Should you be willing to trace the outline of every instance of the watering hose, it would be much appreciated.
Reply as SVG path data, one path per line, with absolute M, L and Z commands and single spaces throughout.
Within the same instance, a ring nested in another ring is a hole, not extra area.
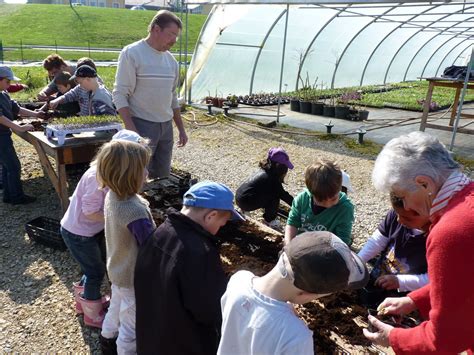
M 195 115 L 194 111 L 187 111 L 181 115 L 187 121 L 197 126 L 203 127 L 213 125 L 217 123 L 218 121 L 217 117 L 208 114 L 204 114 L 207 115 L 205 116 L 215 119 L 211 121 L 200 122 L 196 119 L 196 115 Z M 193 118 L 188 118 L 187 116 L 189 113 L 192 117 Z

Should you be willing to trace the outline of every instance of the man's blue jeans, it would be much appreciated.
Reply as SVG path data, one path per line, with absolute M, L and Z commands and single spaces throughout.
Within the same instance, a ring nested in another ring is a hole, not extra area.
M 106 267 L 102 257 L 101 244 L 103 240 L 103 234 L 101 233 L 91 237 L 82 236 L 72 233 L 61 227 L 61 234 L 65 243 L 76 261 L 78 262 L 84 275 L 81 280 L 81 283 L 84 287 L 83 298 L 90 300 L 96 300 L 101 298 L 100 287 L 105 273 Z
M 13 202 L 21 199 L 24 195 L 21 180 L 21 165 L 16 153 L 11 136 L 9 135 L 0 135 L 0 163 L 2 166 L 3 199 L 4 202 Z

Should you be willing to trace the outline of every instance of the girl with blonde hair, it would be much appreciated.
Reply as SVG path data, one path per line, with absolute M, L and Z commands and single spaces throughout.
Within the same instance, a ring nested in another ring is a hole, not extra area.
M 118 353 L 136 353 L 135 330 L 135 313 L 134 270 L 139 246 L 143 244 L 156 228 L 147 201 L 138 195 L 146 179 L 148 172 L 146 167 L 150 159 L 150 150 L 135 132 L 124 131 L 125 139 L 114 140 L 104 145 L 97 156 L 97 177 L 100 187 L 109 189 L 105 201 L 104 213 L 105 217 L 105 234 L 107 254 L 107 269 L 109 278 L 112 284 L 112 295 L 109 308 L 104 320 L 100 339 L 102 348 L 104 353 L 116 344 Z M 135 142 L 128 139 L 130 134 L 138 137 Z

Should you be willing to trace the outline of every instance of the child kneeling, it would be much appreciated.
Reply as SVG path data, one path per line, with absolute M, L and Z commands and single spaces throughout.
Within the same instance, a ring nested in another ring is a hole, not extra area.
M 293 165 L 290 160 L 288 155 L 283 148 L 271 148 L 268 153 L 267 159 L 259 163 L 260 169 L 255 173 L 236 190 L 236 202 L 240 209 L 245 212 L 263 208 L 264 212 L 263 216 L 265 223 L 271 227 L 278 227 L 279 223 L 276 219 L 280 202 L 282 200 L 291 206 L 293 198 L 282 186 L 285 177 L 289 169 L 293 169 Z
M 329 161 L 320 160 L 307 168 L 305 174 L 305 181 L 307 188 L 294 199 L 289 215 L 285 231 L 285 244 L 289 243 L 296 235 L 306 231 L 328 231 L 335 234 L 345 242 L 349 247 L 352 243 L 352 226 L 354 219 L 354 207 L 352 203 L 345 193 L 341 192 L 343 177 L 341 169 L 333 162 Z
M 371 272 L 371 279 L 366 289 L 371 293 L 362 301 L 373 308 L 387 297 L 400 297 L 399 292 L 406 292 L 415 290 L 424 286 L 428 283 L 426 252 L 426 232 L 429 228 L 430 222 L 428 217 L 420 216 L 416 211 L 404 209 L 403 201 L 391 194 L 391 202 L 393 209 L 389 211 L 379 226 L 358 254 L 361 259 L 366 262 L 379 255 Z
M 349 248 L 344 242 L 330 232 L 306 232 L 294 239 L 285 246 L 275 267 L 267 274 L 262 277 L 257 277 L 249 271 L 239 271 L 231 277 L 226 292 L 222 298 L 221 303 L 223 317 L 222 332 L 218 354 L 314 354 L 312 333 L 303 321 L 299 319 L 290 303 L 303 304 L 332 293 L 346 289 L 357 289 L 365 286 L 368 280 L 368 272 L 363 262 Z

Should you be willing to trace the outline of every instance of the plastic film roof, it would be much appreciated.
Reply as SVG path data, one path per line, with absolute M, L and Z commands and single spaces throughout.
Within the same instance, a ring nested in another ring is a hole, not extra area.
M 351 3 L 341 4 L 327 3 L 290 5 L 274 4 L 222 4 L 214 6 L 202 30 L 188 73 L 188 86 L 191 90 L 193 101 L 209 95 L 245 94 L 263 92 L 278 92 L 279 87 L 286 19 L 288 15 L 282 86 L 282 92 L 294 90 L 302 86 L 302 80 L 325 87 L 342 87 L 397 82 L 441 75 L 445 67 L 455 64 L 464 66 L 469 58 L 474 38 L 474 2 L 405 2 L 401 3 Z

